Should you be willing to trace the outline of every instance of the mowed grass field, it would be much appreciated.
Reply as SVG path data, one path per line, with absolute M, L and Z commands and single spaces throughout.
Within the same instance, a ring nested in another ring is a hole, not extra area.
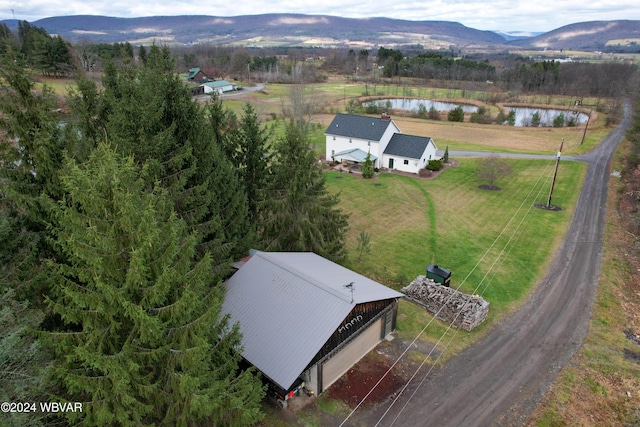
M 514 171 L 512 176 L 499 182 L 500 191 L 487 191 L 477 187 L 483 183 L 475 177 L 478 159 L 460 157 L 458 166 L 448 168 L 435 178 L 428 179 L 384 173 L 371 180 L 365 180 L 352 174 L 327 172 L 327 186 L 331 192 L 340 194 L 341 209 L 350 214 L 350 228 L 346 237 L 349 256 L 346 266 L 396 289 L 408 285 L 417 275 L 424 275 L 427 264 L 434 263 L 453 271 L 452 286 L 466 293 L 481 295 L 491 303 L 489 320 L 474 332 L 483 331 L 494 321 L 521 304 L 545 271 L 550 258 L 562 242 L 571 219 L 586 169 L 586 164 L 568 161 L 561 162 L 551 204 L 562 207 L 560 211 L 537 209 L 534 204 L 547 204 L 555 161 L 537 160 L 508 160 Z M 358 235 L 365 230 L 371 237 L 371 252 L 358 261 Z M 435 325 L 428 333 L 433 338 L 439 338 L 444 324 Z M 425 323 L 405 327 L 419 330 Z M 425 312 L 422 322 L 429 317 Z

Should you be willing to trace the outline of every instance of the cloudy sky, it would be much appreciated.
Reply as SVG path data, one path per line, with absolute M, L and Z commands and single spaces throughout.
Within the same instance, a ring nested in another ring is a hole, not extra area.
M 636 0 L 593 0 L 589 2 L 557 0 L 436 0 L 430 1 L 408 0 L 236 0 L 231 2 L 214 0 L 205 1 L 157 0 L 0 0 L 0 20 L 14 18 L 31 22 L 46 17 L 72 15 L 101 15 L 117 17 L 133 17 L 167 15 L 200 15 L 223 16 L 251 15 L 267 13 L 299 13 L 313 15 L 329 15 L 356 18 L 376 17 L 380 16 L 417 21 L 424 20 L 439 20 L 459 22 L 469 27 L 482 30 L 546 32 L 571 23 L 600 20 L 630 19 L 640 21 L 640 2 Z

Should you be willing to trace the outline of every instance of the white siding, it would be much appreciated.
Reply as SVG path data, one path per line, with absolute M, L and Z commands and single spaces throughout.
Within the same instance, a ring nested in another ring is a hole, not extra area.
M 428 164 L 429 160 L 436 159 L 436 145 L 431 141 L 427 146 L 420 159 L 409 158 L 401 156 L 395 155 L 384 154 L 381 163 L 384 167 L 389 167 L 389 159 L 394 159 L 394 164 L 393 169 L 405 172 L 413 173 L 417 173 Z M 409 164 L 403 164 L 406 159 Z
M 380 141 L 379 147 L 378 148 L 379 150 L 377 154 L 378 159 L 381 159 L 386 148 L 393 135 L 400 132 L 399 128 L 395 125 L 395 122 L 391 121 L 390 126 L 386 129 L 384 134 Z M 379 167 L 383 167 L 382 163 Z
M 347 150 L 357 148 L 365 152 L 369 152 L 373 155 L 379 158 L 380 156 L 378 148 L 379 145 L 377 141 L 369 141 L 353 138 L 351 138 L 330 135 L 326 135 L 326 159 L 331 161 L 333 153 L 338 153 Z
M 394 164 L 393 169 L 405 172 L 418 173 L 419 169 L 427 164 L 418 163 L 416 166 L 417 159 L 406 158 L 401 156 L 394 155 L 390 155 L 384 154 L 383 164 L 385 168 L 389 166 L 389 159 L 394 159 Z M 404 164 L 405 160 L 408 161 L 408 164 Z

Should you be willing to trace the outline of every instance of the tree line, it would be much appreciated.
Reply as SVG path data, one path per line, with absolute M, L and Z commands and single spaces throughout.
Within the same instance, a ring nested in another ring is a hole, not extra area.
M 241 365 L 239 329 L 221 315 L 225 279 L 232 273 L 230 263 L 247 255 L 249 248 L 278 251 L 312 251 L 339 263 L 345 259 L 344 234 L 348 226 L 347 217 L 338 207 L 338 197 L 326 191 L 323 173 L 308 143 L 303 122 L 291 120 L 282 136 L 275 138 L 261 124 L 253 107 L 247 103 L 240 118 L 226 109 L 216 97 L 204 106 L 197 104 L 174 71 L 175 64 L 169 49 L 151 46 L 139 63 L 107 61 L 101 84 L 81 77 L 65 99 L 65 114 L 61 113 L 58 97 L 47 86 L 37 91 L 29 71 L 11 48 L 3 52 L 0 70 L 0 238 L 4 243 L 0 248 L 0 325 L 0 401 L 57 401 L 84 402 L 83 412 L 59 414 L 24 413 L 6 417 L 8 425 L 76 424 L 97 425 L 191 425 L 197 421 L 221 425 L 250 425 L 262 417 L 259 404 L 265 390 L 257 372 Z

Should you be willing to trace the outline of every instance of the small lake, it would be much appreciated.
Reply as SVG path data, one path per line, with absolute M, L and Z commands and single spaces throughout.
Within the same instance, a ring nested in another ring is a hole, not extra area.
M 507 107 L 508 110 L 515 112 L 515 126 L 532 126 L 534 119 L 534 114 L 538 113 L 539 119 L 539 126 L 544 127 L 553 127 L 555 119 L 562 114 L 564 118 L 563 126 L 585 124 L 588 120 L 588 115 L 584 113 L 580 113 L 568 110 L 548 109 L 525 107 Z M 478 107 L 471 105 L 429 100 L 430 99 L 418 99 L 392 98 L 366 102 L 362 104 L 365 106 L 376 105 L 379 107 L 409 111 L 418 112 L 422 104 L 428 112 L 432 107 L 438 111 L 450 111 L 460 106 L 465 113 L 472 113 L 477 111 Z
M 534 115 L 537 111 L 540 122 L 539 126 L 546 127 L 552 127 L 556 118 L 562 114 L 564 117 L 564 126 L 569 124 L 576 125 L 586 123 L 588 119 L 588 115 L 584 113 L 580 113 L 572 111 L 566 110 L 547 109 L 523 107 L 506 107 L 511 111 L 515 111 L 515 126 L 532 126 Z
M 363 103 L 363 105 L 377 105 L 380 107 L 388 106 L 392 109 L 397 109 L 418 112 L 421 105 L 424 105 L 427 112 L 433 107 L 438 111 L 449 111 L 461 106 L 465 113 L 472 113 L 478 111 L 476 106 L 429 100 L 427 99 L 412 99 L 398 98 L 396 99 L 385 99 L 367 102 Z

